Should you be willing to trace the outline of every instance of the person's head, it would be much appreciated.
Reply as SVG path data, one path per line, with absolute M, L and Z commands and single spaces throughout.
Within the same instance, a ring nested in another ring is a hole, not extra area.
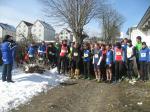
M 51 43 L 47 46 L 52 47 L 53 47 L 53 43 Z
M 146 48 L 147 47 L 146 42 L 142 42 L 142 48 Z
M 74 44 L 74 48 L 78 48 L 79 46 L 79 45 L 76 41 Z
M 95 43 L 94 46 L 95 49 L 99 49 L 99 44 L 97 43 Z
M 128 40 L 127 38 L 124 38 L 123 43 L 126 44 L 127 44 Z
M 127 43 L 129 45 L 127 46 L 132 46 L 132 41 L 129 39 Z
M 43 40 L 41 44 L 44 45 L 45 45 L 45 42 Z
M 106 50 L 110 50 L 112 45 L 111 44 L 107 44 L 106 46 Z
M 105 44 L 102 44 L 101 47 L 102 50 L 105 50 Z
M 137 36 L 136 39 L 137 43 L 140 43 L 141 41 L 141 36 Z
M 116 47 L 120 49 L 121 49 L 121 43 L 120 42 L 116 42 Z
M 31 45 L 32 48 L 34 46 L 34 42 L 32 42 Z
M 12 40 L 12 36 L 8 35 L 5 35 L 4 40 L 3 38 L 3 42 L 10 41 Z
M 89 49 L 90 46 L 89 43 L 85 43 L 84 48 L 84 49 L 88 50 L 86 49 Z
M 67 46 L 67 40 L 64 40 L 63 39 L 62 44 L 66 44 Z

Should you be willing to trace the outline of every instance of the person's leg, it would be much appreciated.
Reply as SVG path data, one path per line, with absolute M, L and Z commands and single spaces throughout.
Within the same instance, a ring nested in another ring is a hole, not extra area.
M 109 71 L 107 66 L 106 73 L 107 79 L 105 80 L 109 81 Z
M 90 62 L 87 62 L 87 74 L 89 81 L 91 79 L 90 68 Z
M 115 81 L 118 81 L 119 77 L 118 78 L 119 74 L 119 63 L 117 62 L 115 62 Z
M 144 62 L 144 81 L 148 80 L 148 73 L 147 66 L 147 62 Z
M 112 79 L 112 67 L 110 67 L 109 70 L 109 80 L 111 83 Z
M 6 81 L 7 71 L 7 64 L 3 64 L 2 77 L 2 81 Z
M 85 80 L 87 78 L 86 67 L 87 69 L 86 64 L 87 66 L 86 62 L 83 62 L 84 68 L 84 76 Z
M 58 60 L 58 66 L 57 64 L 58 68 L 58 72 L 60 75 L 61 65 L 61 60 L 62 60 L 60 56 Z
M 150 62 L 148 62 L 148 77 L 150 81 Z
M 132 79 L 132 75 L 131 77 L 132 73 L 132 65 L 133 67 L 131 60 L 128 60 L 128 78 L 131 79 Z
M 95 64 L 93 64 L 94 67 L 95 79 L 98 80 L 98 76 L 97 69 L 97 65 Z
M 7 80 L 8 82 L 12 82 L 12 64 L 8 64 L 7 67 Z
M 140 62 L 140 79 L 143 80 L 144 80 L 144 63 L 142 62 Z
M 124 67 L 126 66 L 122 63 L 124 62 L 120 62 L 118 63 L 119 71 L 119 75 L 118 73 L 119 77 L 118 75 L 119 79 L 122 79 L 124 73 L 121 72 L 123 71 L 124 72 L 123 66 Z

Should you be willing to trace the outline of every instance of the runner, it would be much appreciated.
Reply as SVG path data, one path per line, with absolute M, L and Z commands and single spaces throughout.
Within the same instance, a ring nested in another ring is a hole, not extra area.
M 111 45 L 106 45 L 106 51 L 107 49 L 106 58 L 106 72 L 107 78 L 107 82 L 111 83 L 112 79 L 112 73 L 113 59 L 113 51 L 111 49 Z

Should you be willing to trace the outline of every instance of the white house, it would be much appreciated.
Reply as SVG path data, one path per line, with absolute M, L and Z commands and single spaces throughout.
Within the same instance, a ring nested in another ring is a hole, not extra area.
M 31 36 L 31 29 L 33 25 L 33 24 L 25 21 L 21 21 L 17 27 L 16 28 L 16 41 L 20 41 L 21 39 L 26 38 L 30 36 Z
M 141 20 L 136 27 L 132 27 L 128 29 L 127 33 L 132 41 L 134 46 L 136 43 L 136 38 L 137 36 L 141 36 L 142 37 L 142 41 L 145 41 L 149 47 L 150 45 L 150 7 L 149 7 L 144 15 Z
M 32 36 L 38 40 L 41 41 L 51 41 L 55 39 L 55 31 L 53 27 L 47 23 L 43 22 L 45 21 L 37 20 L 32 27 L 31 32 Z
M 12 35 L 10 36 L 14 37 L 15 40 L 15 37 L 16 31 L 14 27 L 10 25 L 2 23 L 0 23 L 0 39 L 3 39 L 5 35 Z
M 60 32 L 58 37 L 60 42 L 63 40 L 67 40 L 69 42 L 74 42 L 75 41 L 75 37 L 74 37 L 72 32 L 69 30 L 65 28 Z

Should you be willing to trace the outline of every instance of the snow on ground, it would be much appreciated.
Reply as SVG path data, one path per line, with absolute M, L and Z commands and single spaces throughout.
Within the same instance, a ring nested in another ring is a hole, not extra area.
M 37 95 L 42 92 L 44 91 L 44 92 L 48 90 L 50 85 L 50 88 L 52 88 L 58 85 L 62 82 L 63 82 L 69 78 L 67 77 L 62 75 L 58 75 L 57 72 L 56 68 L 54 69 L 53 69 L 44 73 L 44 74 L 33 73 L 31 74 L 27 74 L 18 69 L 14 69 L 13 72 L 13 77 L 12 77 L 15 82 L 16 83 L 9 83 L 0 81 L 0 112 L 6 112 L 12 109 L 13 108 L 15 108 L 21 104 L 23 104 L 29 101 L 33 96 Z

